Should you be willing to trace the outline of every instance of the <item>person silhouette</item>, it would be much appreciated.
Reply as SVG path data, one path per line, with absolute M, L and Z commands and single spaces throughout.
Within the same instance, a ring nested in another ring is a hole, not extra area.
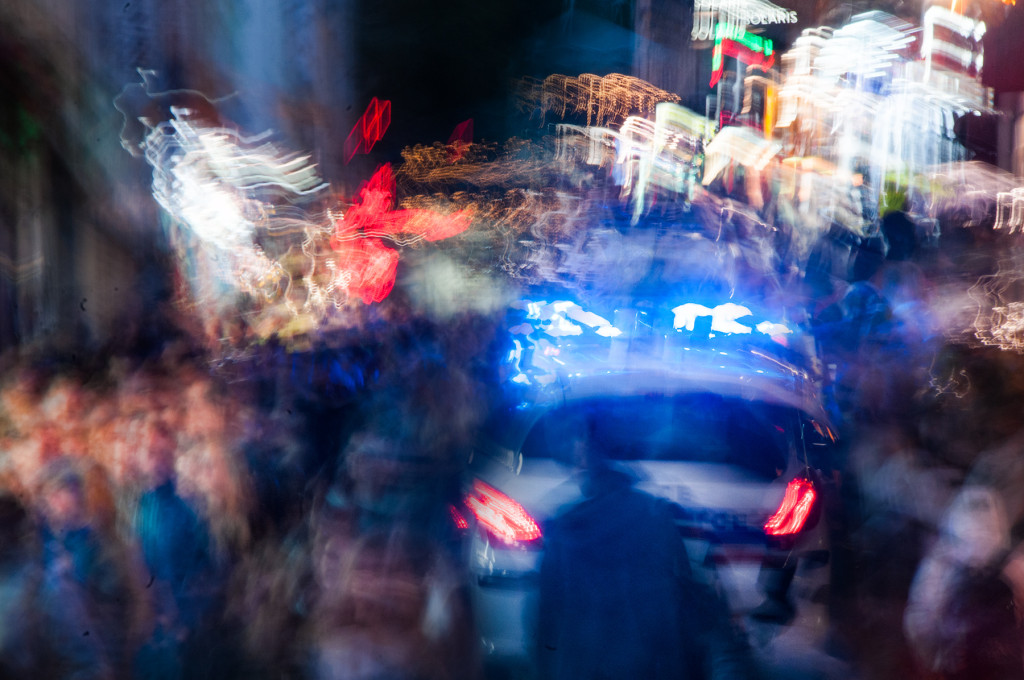
M 539 677 L 545 680 L 592 680 L 628 678 L 666 679 L 754 677 L 746 642 L 738 637 L 721 598 L 692 574 L 689 558 L 674 521 L 671 503 L 635 488 L 633 476 L 615 467 L 593 442 L 600 441 L 591 433 L 573 442 L 571 456 L 579 473 L 583 499 L 559 512 L 545 527 L 545 553 L 541 564 L 536 654 Z

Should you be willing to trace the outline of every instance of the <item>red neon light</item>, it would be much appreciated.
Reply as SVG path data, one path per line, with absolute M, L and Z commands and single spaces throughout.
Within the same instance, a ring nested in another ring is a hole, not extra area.
M 361 298 L 364 303 L 380 302 L 385 299 L 394 287 L 399 256 L 398 252 L 385 246 L 378 238 L 357 238 L 341 244 L 337 251 L 337 267 L 349 296 Z
M 381 101 L 374 97 L 370 101 L 366 110 L 357 122 L 348 136 L 344 146 L 345 164 L 349 163 L 356 153 L 368 154 L 372 148 L 383 136 L 390 124 L 391 116 L 391 102 L 387 100 Z
M 713 72 L 709 87 L 714 87 L 719 81 L 724 71 L 724 56 L 734 57 L 745 63 L 759 67 L 766 71 L 774 65 L 775 56 L 774 52 L 767 57 L 760 52 L 755 51 L 733 40 L 725 38 L 715 47 L 716 51 L 720 49 L 722 56 L 719 68 Z
M 466 230 L 470 223 L 470 212 L 465 210 L 446 215 L 423 209 L 392 210 L 396 187 L 390 164 L 383 164 L 360 190 L 360 202 L 350 208 L 337 224 L 335 235 L 332 239 L 332 248 L 338 249 L 340 242 L 361 232 L 367 236 L 394 236 L 405 234 L 412 240 L 436 241 L 454 236 Z
M 456 126 L 448 140 L 449 161 L 454 162 L 458 160 L 463 156 L 465 149 L 471 145 L 473 140 L 473 119 L 467 119 Z
M 764 524 L 764 529 L 767 534 L 776 536 L 793 534 L 799 532 L 804 526 L 815 501 L 816 493 L 810 480 L 797 478 L 791 481 L 787 486 L 783 500 L 775 514 Z
M 510 544 L 530 542 L 541 538 L 541 532 L 537 523 L 521 505 L 496 489 L 479 480 L 474 480 L 472 492 L 466 495 L 466 504 L 472 510 L 478 521 L 499 538 Z
M 396 187 L 390 164 L 383 164 L 360 190 L 360 201 L 351 207 L 337 223 L 331 241 L 331 248 L 338 253 L 337 265 L 341 281 L 351 295 L 358 296 L 366 303 L 382 301 L 393 289 L 397 269 L 398 253 L 385 245 L 382 239 L 401 240 L 411 242 L 419 240 L 436 241 L 456 235 L 466 230 L 470 223 L 470 212 L 465 210 L 446 215 L 423 209 L 393 210 Z

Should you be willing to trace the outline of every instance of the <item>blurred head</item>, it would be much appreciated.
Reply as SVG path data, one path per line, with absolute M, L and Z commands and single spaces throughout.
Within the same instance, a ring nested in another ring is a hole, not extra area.
M 147 424 L 142 439 L 142 445 L 139 453 L 139 470 L 143 483 L 149 486 L 158 486 L 174 478 L 175 472 L 175 463 L 178 444 L 177 438 L 165 423 L 158 420 Z
M 585 495 L 590 496 L 595 495 L 604 489 L 603 482 L 608 481 L 613 467 L 599 441 L 597 415 L 588 411 L 573 414 L 569 428 L 569 461 L 580 478 L 581 487 Z
M 942 522 L 943 537 L 957 558 L 963 563 L 978 566 L 988 565 L 1006 553 L 1011 548 L 1010 529 L 1005 504 L 997 491 L 988 486 L 968 484 L 962 489 L 948 508 Z
M 78 471 L 68 459 L 60 459 L 43 470 L 44 479 L 42 483 L 41 493 L 42 513 L 50 527 L 58 531 L 74 530 L 87 524 L 88 520 L 83 479 Z
M 888 246 L 888 251 L 885 259 L 892 261 L 906 261 L 912 259 L 917 249 L 917 243 L 916 226 L 904 211 L 893 211 L 886 214 L 881 220 L 881 229 Z
M 354 435 L 346 448 L 344 464 L 353 502 L 360 511 L 393 517 L 401 512 L 411 497 L 410 480 L 411 464 L 403 459 L 399 441 L 381 435 L 367 432 Z

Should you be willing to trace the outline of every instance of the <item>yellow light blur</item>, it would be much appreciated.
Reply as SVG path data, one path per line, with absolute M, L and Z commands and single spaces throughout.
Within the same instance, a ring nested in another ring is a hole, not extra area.
M 659 102 L 678 102 L 680 97 L 635 77 L 614 73 L 603 77 L 592 74 L 583 74 L 578 77 L 555 74 L 547 77 L 542 82 L 535 79 L 524 79 L 519 82 L 518 89 L 521 109 L 532 111 L 539 107 L 542 113 L 551 112 L 561 118 L 573 115 L 585 115 L 587 126 L 600 126 L 622 122 L 630 115 L 651 112 Z

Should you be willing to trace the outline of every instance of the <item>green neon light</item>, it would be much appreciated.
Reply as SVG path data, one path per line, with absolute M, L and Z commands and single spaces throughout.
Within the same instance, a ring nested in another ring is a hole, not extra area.
M 723 39 L 730 39 L 740 44 L 754 52 L 758 52 L 768 56 L 773 55 L 773 44 L 772 40 L 747 32 L 744 28 L 736 25 L 728 25 L 720 22 L 716 25 L 715 36 L 715 46 L 712 65 L 713 69 L 717 68 L 716 59 L 720 66 L 721 56 L 720 44 Z
M 755 53 L 762 53 L 768 62 L 773 61 L 773 44 L 771 40 L 760 36 L 749 33 L 738 25 L 728 25 L 720 22 L 716 26 L 714 34 L 715 38 L 712 56 L 712 78 L 709 86 L 714 87 L 720 78 L 723 65 L 723 40 L 731 40 Z

